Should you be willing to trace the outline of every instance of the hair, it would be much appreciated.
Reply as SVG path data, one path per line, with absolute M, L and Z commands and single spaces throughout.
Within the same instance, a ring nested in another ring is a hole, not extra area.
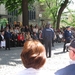
M 26 41 L 24 44 L 23 50 L 21 54 L 21 57 L 23 64 L 26 68 L 30 68 L 31 67 L 37 69 L 41 68 L 45 63 L 46 59 L 46 55 L 45 48 L 38 40 L 29 40 L 31 41 Z
M 72 27 L 69 26 L 66 27 L 67 29 Z

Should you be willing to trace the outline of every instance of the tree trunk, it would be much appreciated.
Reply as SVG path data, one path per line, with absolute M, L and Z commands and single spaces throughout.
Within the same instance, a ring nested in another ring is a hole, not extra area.
M 65 0 L 61 5 L 61 6 L 58 13 L 57 20 L 56 29 L 59 29 L 60 25 L 60 23 L 61 15 L 63 11 L 66 7 L 69 1 L 70 0 Z
M 56 28 L 56 20 L 54 20 L 53 23 L 53 27 Z
M 22 0 L 22 20 L 23 26 L 29 25 L 28 14 L 28 0 Z

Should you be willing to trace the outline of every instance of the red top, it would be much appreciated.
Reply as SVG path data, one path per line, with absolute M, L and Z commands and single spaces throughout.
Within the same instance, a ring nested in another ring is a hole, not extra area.
M 18 37 L 18 41 L 23 41 L 24 40 L 24 36 L 21 34 L 19 34 Z

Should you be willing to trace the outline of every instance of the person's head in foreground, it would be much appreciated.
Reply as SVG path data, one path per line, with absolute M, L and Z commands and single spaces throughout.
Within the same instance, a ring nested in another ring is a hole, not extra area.
M 35 40 L 29 40 L 31 41 L 26 41 L 24 44 L 24 46 L 23 50 L 21 54 L 21 58 L 24 66 L 27 68 L 31 68 L 38 69 L 42 67 L 45 63 L 46 59 L 46 55 L 45 48 L 39 41 Z
M 75 60 L 75 40 L 74 38 L 71 42 L 70 46 L 69 47 L 69 52 L 70 60 L 71 58 L 74 62 Z
M 67 67 L 62 68 L 55 72 L 55 75 L 75 75 L 75 40 L 74 38 L 71 42 L 70 46 L 69 47 L 69 56 L 72 61 L 71 60 L 70 65 L 66 66 Z

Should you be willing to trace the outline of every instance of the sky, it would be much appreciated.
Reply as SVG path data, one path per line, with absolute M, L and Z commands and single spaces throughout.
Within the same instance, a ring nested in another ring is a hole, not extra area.
M 74 10 L 75 10 L 75 4 L 75 0 L 72 0 L 74 3 L 71 3 L 68 7 Z
M 75 10 L 75 0 L 71 0 L 74 2 L 72 4 L 71 2 L 68 6 L 69 9 Z M 67 11 L 67 9 L 63 10 L 66 11 Z

